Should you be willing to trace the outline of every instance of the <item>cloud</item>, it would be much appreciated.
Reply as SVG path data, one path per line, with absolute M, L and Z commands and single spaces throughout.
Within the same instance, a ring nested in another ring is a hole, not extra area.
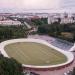
M 61 7 L 64 8 L 74 8 L 75 6 L 75 0 L 62 0 L 62 2 Z
M 65 12 L 74 13 L 75 12 L 74 8 L 75 10 L 75 0 L 61 0 L 61 4 L 60 7 L 61 11 Z
M 19 8 L 32 9 L 55 9 L 60 7 L 60 4 L 61 0 L 0 0 L 0 7 L 3 8 Z
M 60 5 L 60 0 L 25 0 L 24 3 L 25 8 L 40 9 L 49 9 L 53 8 L 54 9 L 59 7 L 60 6 L 59 3 Z

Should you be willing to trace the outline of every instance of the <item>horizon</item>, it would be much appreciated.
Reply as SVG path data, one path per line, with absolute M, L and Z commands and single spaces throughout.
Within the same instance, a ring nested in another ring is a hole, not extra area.
M 47 1 L 41 0 L 4 0 L 0 1 L 0 12 L 3 13 L 3 12 L 7 13 L 14 12 L 12 13 L 17 12 L 15 13 L 20 12 L 48 12 L 46 13 L 57 12 L 55 13 L 60 12 L 58 13 L 64 12 L 75 13 L 75 9 L 74 11 L 75 7 L 75 1 L 73 0 L 65 0 L 67 1 L 63 0 L 45 0 Z
M 22 9 L 24 10 L 21 9 L 17 10 L 19 9 L 14 9 L 10 8 L 12 9 L 8 9 L 4 8 L 6 9 L 0 9 L 0 13 L 75 13 L 75 10 L 71 11 L 73 10 L 60 9 L 53 10 L 51 9 Z

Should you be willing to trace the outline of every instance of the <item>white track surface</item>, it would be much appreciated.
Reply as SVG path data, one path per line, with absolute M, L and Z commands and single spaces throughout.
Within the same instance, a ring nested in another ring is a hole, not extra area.
M 10 58 L 7 54 L 4 49 L 5 46 L 12 43 L 21 42 L 34 42 L 43 44 L 48 46 L 60 52 L 66 56 L 67 58 L 67 62 L 61 64 L 55 65 L 45 66 L 41 66 L 27 65 L 23 64 L 23 66 L 33 68 L 50 68 L 62 66 L 66 65 L 73 61 L 74 57 L 72 53 L 67 51 L 62 50 L 54 46 L 43 40 L 35 39 L 31 39 L 27 38 L 29 39 L 14 39 L 5 41 L 1 43 L 0 44 L 0 49 L 1 53 L 6 57 L 9 57 Z

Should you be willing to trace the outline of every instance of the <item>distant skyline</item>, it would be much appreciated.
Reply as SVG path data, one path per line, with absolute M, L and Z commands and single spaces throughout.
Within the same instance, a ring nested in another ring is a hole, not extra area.
M 0 12 L 75 12 L 75 0 L 0 0 Z

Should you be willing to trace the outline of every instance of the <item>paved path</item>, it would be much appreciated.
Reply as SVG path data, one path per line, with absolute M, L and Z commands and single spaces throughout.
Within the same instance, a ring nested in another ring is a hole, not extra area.
M 23 23 L 27 26 L 27 28 L 31 29 L 31 26 L 26 22 Z

